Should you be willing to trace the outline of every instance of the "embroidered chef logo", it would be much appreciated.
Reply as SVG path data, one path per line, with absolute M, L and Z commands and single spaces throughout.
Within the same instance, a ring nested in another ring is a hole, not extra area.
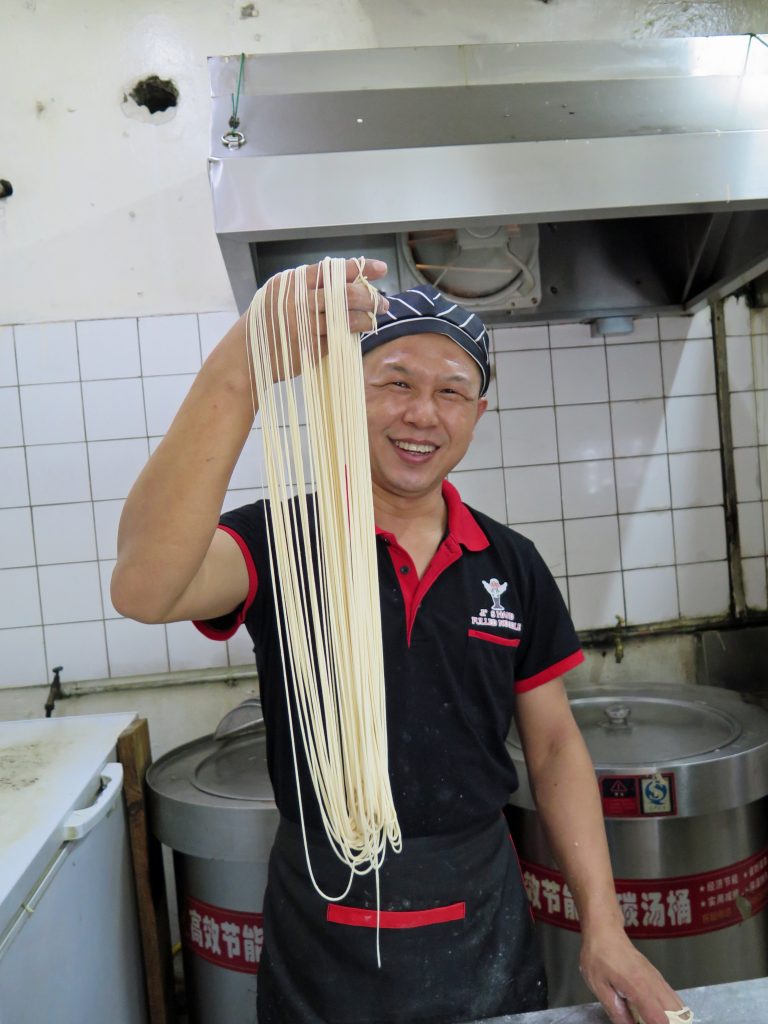
M 495 577 L 488 581 L 483 580 L 483 586 L 490 595 L 493 601 L 492 611 L 504 611 L 503 607 L 500 601 L 500 597 L 504 594 L 508 586 L 506 582 L 502 584 Z
M 487 581 L 482 579 L 483 587 L 491 598 L 492 604 L 490 608 L 480 608 L 478 615 L 471 616 L 471 625 L 476 626 L 483 626 L 511 630 L 515 632 L 521 632 L 522 624 L 516 620 L 514 613 L 505 609 L 501 600 L 508 587 L 508 582 L 501 582 L 495 577 Z

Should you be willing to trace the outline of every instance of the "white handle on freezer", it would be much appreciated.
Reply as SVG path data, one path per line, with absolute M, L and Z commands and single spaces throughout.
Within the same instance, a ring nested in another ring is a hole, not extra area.
M 122 789 L 123 775 L 123 766 L 119 763 L 107 763 L 101 771 L 102 788 L 97 795 L 95 802 L 89 807 L 72 812 L 64 822 L 62 828 L 62 837 L 64 841 L 69 841 L 79 839 L 89 833 L 111 810 L 118 798 Z

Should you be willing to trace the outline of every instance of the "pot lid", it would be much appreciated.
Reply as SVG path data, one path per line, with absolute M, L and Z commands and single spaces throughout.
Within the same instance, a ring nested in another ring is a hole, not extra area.
M 571 703 L 574 716 L 596 765 L 644 765 L 650 762 L 661 764 L 704 756 L 727 748 L 742 733 L 741 725 L 730 712 L 689 699 L 651 695 L 612 695 L 575 698 Z
M 266 768 L 266 736 L 263 722 L 257 727 L 251 726 L 249 733 L 231 738 L 222 742 L 202 759 L 193 771 L 192 782 L 195 788 L 201 792 L 224 798 L 257 801 L 272 801 L 273 794 Z
M 577 687 L 569 694 L 573 714 L 585 740 L 598 777 L 617 774 L 643 776 L 663 772 L 675 777 L 678 817 L 693 816 L 741 806 L 768 795 L 768 712 L 744 702 L 739 694 L 721 688 L 697 685 L 647 683 L 624 687 Z M 520 786 L 510 797 L 513 805 L 535 809 L 519 736 L 513 722 L 506 744 L 519 778 Z
M 221 723 L 222 740 L 209 735 L 171 750 L 150 766 L 147 777 L 151 829 L 157 838 L 177 852 L 203 858 L 230 860 L 267 859 L 279 817 L 268 773 L 266 747 L 266 731 L 263 721 L 257 721 L 252 707 Z

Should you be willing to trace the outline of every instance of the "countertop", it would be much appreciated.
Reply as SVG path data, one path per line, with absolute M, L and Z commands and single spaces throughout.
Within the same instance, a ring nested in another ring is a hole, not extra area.
M 679 994 L 684 1003 L 694 1010 L 695 1024 L 768 1024 L 768 978 L 681 990 Z M 554 1009 L 530 1013 L 493 1018 L 475 1022 L 475 1024 L 607 1024 L 608 1019 L 599 1004 L 588 1004 L 574 1007 Z

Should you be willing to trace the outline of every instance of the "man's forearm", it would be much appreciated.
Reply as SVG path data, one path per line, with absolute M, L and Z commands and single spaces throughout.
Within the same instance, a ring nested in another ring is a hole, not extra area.
M 113 599 L 121 613 L 148 621 L 161 621 L 200 569 L 215 531 L 226 490 L 235 465 L 252 426 L 254 409 L 245 338 L 245 317 L 241 318 L 213 351 L 202 368 L 167 433 L 131 489 L 121 519 L 118 538 L 118 560 L 113 578 Z
M 616 898 L 601 806 L 592 763 L 580 734 L 576 731 L 537 765 L 529 766 L 532 786 L 540 818 L 554 856 L 564 875 L 575 900 L 584 934 L 596 929 L 623 927 L 622 915 Z

